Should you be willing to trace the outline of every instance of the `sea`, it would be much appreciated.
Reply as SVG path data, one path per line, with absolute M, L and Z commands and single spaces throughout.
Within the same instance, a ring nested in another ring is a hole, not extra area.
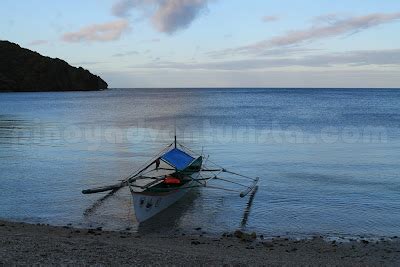
M 165 88 L 161 89 L 114 89 L 92 92 L 0 93 L 0 219 L 55 225 L 66 225 L 85 228 L 90 227 L 146 233 L 198 233 L 218 235 L 240 229 L 266 236 L 310 237 L 316 235 L 332 237 L 390 237 L 400 234 L 400 89 L 316 89 L 208 88 L 176 89 Z M 209 163 L 215 163 L 229 170 L 251 177 L 259 177 L 258 189 L 254 195 L 240 198 L 238 185 L 214 181 L 217 185 L 231 191 L 205 187 L 195 188 L 174 205 L 147 222 L 140 224 L 136 222 L 131 195 L 128 189 L 124 188 L 111 195 L 104 193 L 84 195 L 81 190 L 115 183 L 125 178 L 165 146 L 173 142 L 175 133 L 179 142 L 199 153 L 203 153 Z

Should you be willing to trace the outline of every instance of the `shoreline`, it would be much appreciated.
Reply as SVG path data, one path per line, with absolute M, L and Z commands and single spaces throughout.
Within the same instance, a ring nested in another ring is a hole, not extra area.
M 134 264 L 171 265 L 201 265 L 205 264 L 220 265 L 226 264 L 233 265 L 353 265 L 390 265 L 394 266 L 400 264 L 400 239 L 369 241 L 365 240 L 344 242 L 330 241 L 325 240 L 321 237 L 315 237 L 311 239 L 293 240 L 286 238 L 277 238 L 262 240 L 254 240 L 254 236 L 239 232 L 226 234 L 219 237 L 210 237 L 204 236 L 200 233 L 187 235 L 183 233 L 169 234 L 152 233 L 144 235 L 125 231 L 104 231 L 100 228 L 93 229 L 75 228 L 68 226 L 58 226 L 38 225 L 0 220 L 0 265 L 18 265 L 25 264 L 32 265 L 36 264 L 45 265 L 61 264 L 98 265 L 130 265 Z

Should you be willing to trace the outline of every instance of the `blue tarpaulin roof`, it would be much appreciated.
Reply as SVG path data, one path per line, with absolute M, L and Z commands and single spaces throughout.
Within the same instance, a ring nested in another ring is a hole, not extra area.
M 182 170 L 186 168 L 194 159 L 193 157 L 186 153 L 181 150 L 174 148 L 162 156 L 161 158 L 168 163 L 173 166 L 178 170 Z

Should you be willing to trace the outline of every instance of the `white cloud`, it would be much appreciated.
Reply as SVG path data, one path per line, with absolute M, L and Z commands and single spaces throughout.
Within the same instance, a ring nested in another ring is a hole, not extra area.
M 79 31 L 66 33 L 61 38 L 66 42 L 89 42 L 98 41 L 102 42 L 118 40 L 124 32 L 125 32 L 129 29 L 129 25 L 127 20 L 119 20 L 111 22 L 102 24 L 95 24 L 81 28 Z
M 398 88 L 400 81 L 400 77 L 397 71 L 359 70 L 299 71 L 288 71 L 284 70 L 280 71 L 223 71 L 207 70 L 201 71 L 193 70 L 167 71 L 163 70 L 150 70 L 146 71 L 138 70 L 134 70 L 127 72 L 103 72 L 101 76 L 110 82 L 110 87 L 119 88 L 123 87 L 150 88 L 158 87 L 163 88 L 169 87 L 173 88 L 180 87 L 184 88 L 193 87 L 247 87 L 251 88 L 260 87 L 282 87 L 305 88 L 309 87 L 314 88 L 320 87 L 325 88 L 329 87 L 338 88 Z
M 291 58 L 275 58 L 253 59 L 246 59 L 229 61 L 207 62 L 184 63 L 174 62 L 158 62 L 141 65 L 133 66 L 133 68 L 144 69 L 165 69 L 188 70 L 217 70 L 221 71 L 254 70 L 260 70 L 285 67 L 293 67 L 293 66 L 313 68 L 317 67 L 326 69 L 340 65 L 344 65 L 349 67 L 362 66 L 400 66 L 400 49 L 393 49 L 391 50 L 371 50 L 351 51 L 339 53 L 330 53 L 309 55 L 305 55 L 301 57 Z

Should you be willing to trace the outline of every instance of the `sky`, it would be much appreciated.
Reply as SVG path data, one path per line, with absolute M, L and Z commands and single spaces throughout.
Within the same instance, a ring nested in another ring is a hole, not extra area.
M 75 66 L 81 66 L 100 76 L 108 82 L 110 88 L 191 87 L 367 87 L 400 88 L 400 0 L 394 0 L 180 0 L 73 0 L 65 1 L 43 0 L 0 0 L 0 40 L 8 40 L 47 56 L 60 58 Z

